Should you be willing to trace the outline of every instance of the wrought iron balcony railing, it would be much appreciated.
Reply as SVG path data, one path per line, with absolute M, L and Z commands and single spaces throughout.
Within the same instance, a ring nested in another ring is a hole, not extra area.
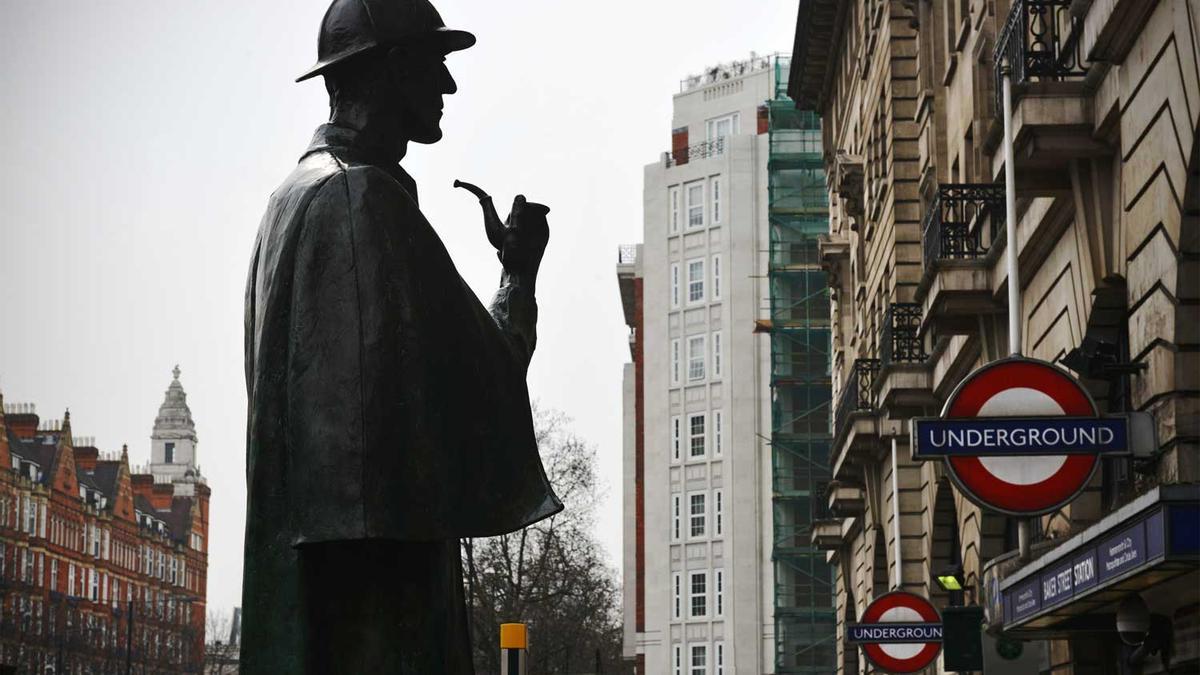
M 880 359 L 855 359 L 846 382 L 841 392 L 835 415 L 835 423 L 834 427 L 835 437 L 842 437 L 849 422 L 851 413 L 875 410 L 876 404 L 874 390 L 874 383 L 881 366 Z
M 1002 69 L 1006 63 L 1010 66 L 1013 87 L 1035 81 L 1058 81 L 1084 77 L 1088 72 L 1081 46 L 1082 20 L 1071 12 L 1072 0 L 1014 0 L 1009 14 L 998 38 L 993 57 L 996 95 L 995 105 L 997 118 L 1003 115 Z
M 939 187 L 925 219 L 922 236 L 924 261 L 928 268 L 937 260 L 970 260 L 985 256 L 995 239 L 998 229 L 1004 221 L 1005 209 L 1004 185 L 990 184 L 944 184 Z
M 892 303 L 885 313 L 881 345 L 881 360 L 883 365 L 902 362 L 911 363 L 923 362 L 927 357 L 919 334 L 921 319 L 921 306 L 916 303 Z
M 686 164 L 690 161 L 721 155 L 725 152 L 726 137 L 722 136 L 712 140 L 695 144 L 685 148 L 679 148 L 663 154 L 664 165 L 668 168 L 679 165 Z

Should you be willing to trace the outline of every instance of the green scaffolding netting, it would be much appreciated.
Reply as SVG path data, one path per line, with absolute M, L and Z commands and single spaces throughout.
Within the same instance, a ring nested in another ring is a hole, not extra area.
M 818 236 L 828 231 L 828 198 L 822 160 L 820 119 L 812 112 L 798 110 L 786 94 L 788 58 L 776 58 L 775 97 L 769 104 L 769 257 L 772 415 L 773 558 L 775 575 L 774 600 L 776 654 L 775 672 L 781 675 L 836 672 L 836 624 L 833 593 L 833 571 L 811 541 L 812 522 L 828 517 L 824 491 L 830 479 L 830 311 L 826 273 L 821 269 L 817 244 Z

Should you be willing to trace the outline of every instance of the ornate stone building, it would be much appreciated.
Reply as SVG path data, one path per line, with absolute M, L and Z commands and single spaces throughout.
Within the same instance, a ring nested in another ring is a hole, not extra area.
M 830 232 L 821 249 L 832 291 L 834 414 L 830 518 L 812 533 L 836 569 L 840 672 L 853 673 L 868 669 L 843 632 L 874 597 L 897 587 L 947 603 L 980 603 L 987 611 L 989 672 L 1119 673 L 1136 661 L 1149 672 L 1194 672 L 1200 660 L 1200 581 L 1194 552 L 1175 548 L 1174 536 L 1196 531 L 1200 454 L 1200 60 L 1200 2 L 1191 0 L 800 0 L 789 92 L 800 108 L 820 113 L 830 202 Z M 1105 459 L 1090 488 L 1070 505 L 1036 523 L 1032 563 L 1016 560 L 1016 523 L 1003 515 L 979 510 L 951 485 L 939 464 L 912 462 L 907 442 L 912 416 L 937 414 L 950 391 L 974 368 L 1008 354 L 1003 128 L 999 87 L 1001 65 L 1011 67 L 1021 321 L 1024 354 L 1071 367 L 1105 412 L 1148 411 L 1156 421 L 1159 447 L 1152 457 Z M 1149 546 L 1132 566 L 1116 560 L 1107 579 L 1063 597 L 1041 582 L 1054 566 L 1102 549 L 1113 536 Z M 1117 640 L 1113 617 L 1119 603 L 1135 596 L 1149 607 L 1158 641 L 1168 637 L 1173 646 L 1148 656 Z M 957 568 L 965 585 L 965 598 L 942 592 L 934 573 Z M 993 639 L 1023 640 L 1021 661 L 998 661 Z M 1161 551 L 1150 543 L 1174 515 L 1182 514 Z M 1030 599 L 1015 610 L 1011 599 L 1019 592 Z
M 118 454 L 102 454 L 88 438 L 73 437 L 69 412 L 59 421 L 42 422 L 30 404 L 0 405 L 0 672 L 109 673 L 121 672 L 156 673 L 200 672 L 203 663 L 209 502 L 211 493 L 195 463 L 196 432 L 176 368 L 153 430 L 151 470 L 141 473 L 131 467 L 126 447 Z

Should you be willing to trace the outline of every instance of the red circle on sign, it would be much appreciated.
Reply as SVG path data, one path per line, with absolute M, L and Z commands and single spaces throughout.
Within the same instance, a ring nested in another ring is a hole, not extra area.
M 926 598 L 903 591 L 894 591 L 879 597 L 868 606 L 860 623 L 865 624 L 885 624 L 889 622 L 880 620 L 888 610 L 899 607 L 907 608 L 918 614 L 923 622 L 941 624 L 941 617 L 937 610 Z M 893 673 L 915 673 L 925 668 L 935 660 L 941 648 L 941 642 L 928 642 L 914 656 L 906 658 L 898 658 L 890 654 L 884 649 L 885 645 L 868 643 L 862 644 L 863 652 L 877 667 Z
M 1017 484 L 1008 482 L 991 472 L 978 457 L 957 456 L 948 458 L 949 471 L 960 487 L 978 503 L 995 510 L 1016 515 L 1037 515 L 1054 511 L 1070 501 L 1090 480 L 1099 463 L 1098 454 L 1074 454 L 1067 456 L 1061 467 L 1044 480 L 1031 484 Z M 1006 359 L 986 366 L 968 377 L 948 401 L 943 416 L 947 418 L 969 418 L 978 416 L 980 409 L 995 395 L 1005 390 L 1016 388 L 1027 388 L 1041 392 L 1055 401 L 1066 416 L 1093 417 L 1099 414 L 1089 395 L 1073 378 L 1050 364 L 1028 359 Z

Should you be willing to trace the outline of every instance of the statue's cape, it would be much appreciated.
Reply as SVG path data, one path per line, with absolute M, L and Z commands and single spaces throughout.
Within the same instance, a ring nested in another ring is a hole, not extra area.
M 541 465 L 532 424 L 523 357 L 459 275 L 443 245 L 417 206 L 414 183 L 398 166 L 369 162 L 368 149 L 357 147 L 355 132 L 325 125 L 291 177 L 273 194 L 259 233 L 249 277 L 246 305 L 246 372 L 250 404 L 248 426 L 249 516 L 286 530 L 289 544 L 375 538 L 415 541 L 498 535 L 518 529 L 561 510 Z

